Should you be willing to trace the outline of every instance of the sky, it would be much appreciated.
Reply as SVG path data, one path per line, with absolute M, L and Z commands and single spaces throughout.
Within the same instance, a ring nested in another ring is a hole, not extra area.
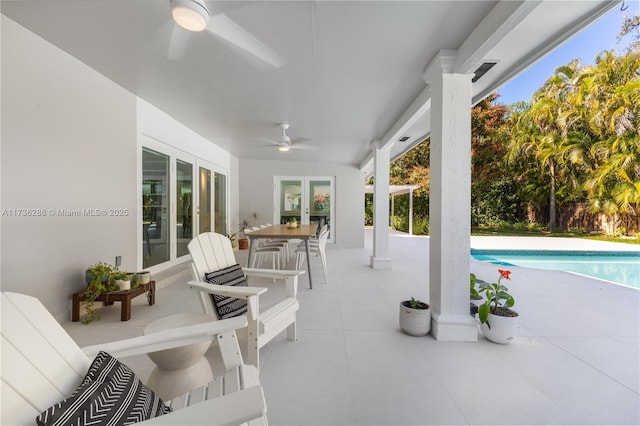
M 568 64 L 572 59 L 579 58 L 582 64 L 593 64 L 597 54 L 603 51 L 612 49 L 620 53 L 628 43 L 618 44 L 616 38 L 620 30 L 625 14 L 634 15 L 640 14 L 640 1 L 627 1 L 615 7 L 597 21 L 593 23 L 534 64 L 513 79 L 498 90 L 499 95 L 498 102 L 508 105 L 520 101 L 530 101 L 534 92 L 541 87 L 548 78 L 552 76 L 557 67 Z M 629 8 L 624 13 L 620 10 L 622 5 Z

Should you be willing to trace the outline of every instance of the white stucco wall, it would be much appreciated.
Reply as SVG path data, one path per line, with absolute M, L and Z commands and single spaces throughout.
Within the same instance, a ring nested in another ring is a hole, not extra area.
M 331 163 L 280 161 L 266 161 L 247 159 L 239 159 L 240 169 L 239 183 L 240 195 L 239 204 L 242 208 L 239 213 L 241 219 L 249 216 L 255 211 L 258 215 L 259 222 L 273 222 L 274 202 L 274 176 L 334 176 L 336 196 L 335 203 L 336 210 L 335 227 L 336 245 L 347 248 L 358 248 L 364 246 L 364 184 L 363 175 L 356 167 Z
M 1 82 L 2 89 L 1 170 L 1 207 L 6 214 L 1 217 L 1 263 L 0 286 L 3 291 L 14 291 L 37 296 L 59 321 L 69 319 L 72 293 L 85 289 L 84 272 L 86 267 L 99 261 L 113 263 L 117 255 L 122 256 L 122 270 L 137 270 L 141 268 L 140 206 L 141 150 L 146 140 L 161 142 L 212 164 L 228 176 L 230 223 L 238 222 L 238 159 L 208 141 L 153 106 L 135 96 L 79 61 L 2 15 L 1 30 L 2 47 Z M 57 209 L 128 209 L 127 216 L 60 216 Z M 44 209 L 45 216 L 29 217 L 11 215 L 12 209 Z
M 2 144 L 1 148 L 2 184 L 2 257 L 1 286 L 3 291 L 15 291 L 37 296 L 53 314 L 59 317 L 69 314 L 72 294 L 84 287 L 84 270 L 88 265 L 101 261 L 113 262 L 116 255 L 122 255 L 124 268 L 135 268 L 136 202 L 136 97 L 85 65 L 2 15 L 1 29 L 2 47 Z M 62 216 L 58 209 L 129 209 L 127 216 Z M 45 209 L 44 216 L 13 216 L 10 209 Z

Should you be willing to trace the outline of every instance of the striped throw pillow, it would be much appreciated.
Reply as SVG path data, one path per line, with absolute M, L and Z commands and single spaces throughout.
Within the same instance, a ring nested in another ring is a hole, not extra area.
M 70 397 L 54 405 L 40 414 L 36 419 L 37 424 L 43 426 L 81 425 L 82 424 L 123 426 L 132 424 L 168 413 L 172 410 L 150 389 L 139 380 L 130 368 L 121 363 L 106 352 L 100 351 L 93 361 L 83 381 Z
M 212 284 L 235 286 L 248 286 L 247 280 L 239 263 L 213 272 L 205 273 L 205 281 Z M 215 306 L 220 319 L 225 319 L 247 314 L 247 303 L 246 299 L 241 299 L 219 295 L 211 294 L 212 300 Z

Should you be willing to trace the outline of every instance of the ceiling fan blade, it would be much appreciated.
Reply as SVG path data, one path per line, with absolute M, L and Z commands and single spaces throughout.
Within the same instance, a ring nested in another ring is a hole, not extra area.
M 223 13 L 210 16 L 209 24 L 206 29 L 207 32 L 256 57 L 269 66 L 275 68 L 280 68 L 286 63 L 281 57 Z
M 291 140 L 291 144 L 290 145 L 292 149 L 310 150 L 314 150 L 317 149 L 317 146 L 306 144 L 311 141 L 311 139 L 302 137 L 300 138 L 296 138 Z
M 294 144 L 290 145 L 291 150 L 292 149 L 299 150 L 316 150 L 317 148 L 318 147 L 307 145 L 297 145 Z
M 181 59 L 185 52 L 191 36 L 192 32 L 184 29 L 178 25 L 174 23 L 169 43 L 167 57 L 170 60 L 176 61 Z

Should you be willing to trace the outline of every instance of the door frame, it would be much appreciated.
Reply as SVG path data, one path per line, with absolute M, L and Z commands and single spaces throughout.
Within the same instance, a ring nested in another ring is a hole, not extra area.
M 309 199 L 310 185 L 311 181 L 330 181 L 330 205 L 329 216 L 331 225 L 330 227 L 331 231 L 327 242 L 331 243 L 335 243 L 336 218 L 335 209 L 335 176 L 274 176 L 274 206 L 273 219 L 276 224 L 280 223 L 281 212 L 280 210 L 281 200 L 280 198 L 281 194 L 280 190 L 282 181 L 296 181 L 300 182 L 301 190 L 301 205 L 300 210 L 301 224 L 309 224 L 311 214 L 310 213 Z

